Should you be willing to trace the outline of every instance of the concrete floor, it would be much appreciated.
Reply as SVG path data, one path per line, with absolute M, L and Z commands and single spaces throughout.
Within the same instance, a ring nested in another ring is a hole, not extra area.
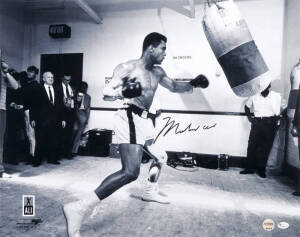
M 232 168 L 228 171 L 211 170 L 200 168 L 194 172 L 184 172 L 165 166 L 160 179 L 161 189 L 168 194 L 172 202 L 168 205 L 147 202 L 143 202 L 140 198 L 143 186 L 146 180 L 149 164 L 142 164 L 141 175 L 137 181 L 126 186 L 102 202 L 100 212 L 97 218 L 84 220 L 81 230 L 81 236 L 96 237 L 102 236 L 131 237 L 199 237 L 258 237 L 262 236 L 283 237 L 300 237 L 300 199 L 290 195 L 295 187 L 294 183 L 285 177 L 269 177 L 263 180 L 254 174 L 245 176 L 239 175 L 240 168 Z M 7 166 L 7 170 L 14 175 L 12 179 L 0 181 L 1 194 L 0 217 L 0 236 L 32 236 L 36 237 L 57 236 L 66 236 L 66 223 L 62 211 L 62 205 L 71 201 L 75 200 L 96 188 L 106 175 L 121 168 L 119 159 L 91 157 L 77 157 L 73 160 L 63 160 L 60 166 L 44 164 L 40 167 L 35 168 L 21 164 L 17 166 Z M 22 217 L 22 198 L 25 194 L 35 195 L 36 201 L 36 218 L 40 218 L 42 223 L 32 224 L 30 219 Z M 265 219 L 273 219 L 276 227 L 271 231 L 264 230 L 262 224 Z M 289 223 L 289 229 L 278 229 L 277 224 L 283 221 Z

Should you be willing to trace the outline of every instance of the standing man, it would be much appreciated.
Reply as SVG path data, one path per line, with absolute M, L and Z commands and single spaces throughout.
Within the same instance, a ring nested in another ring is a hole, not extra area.
M 300 102 L 299 89 L 298 91 L 298 95 L 297 95 L 295 112 L 293 122 L 292 120 L 293 126 L 291 132 L 291 133 L 294 137 L 298 137 L 298 147 L 299 151 L 298 155 L 300 160 L 300 140 L 299 136 L 300 132 L 300 126 L 299 128 L 300 122 Z M 295 81 L 297 82 L 300 81 L 300 58 L 299 61 L 294 67 L 292 70 L 291 74 L 291 78 Z M 297 187 L 295 192 L 293 192 L 293 195 L 298 196 L 300 196 L 300 173 L 298 173 L 298 182 Z
M 57 159 L 59 158 L 57 152 L 59 144 L 59 133 L 61 128 L 65 127 L 66 123 L 64 119 L 63 107 L 63 103 L 62 96 L 57 88 L 53 86 L 54 79 L 52 72 L 45 72 L 43 75 L 43 85 L 41 85 L 37 95 L 37 101 L 32 108 L 29 109 L 30 113 L 30 118 L 32 127 L 35 128 L 36 134 L 36 148 L 34 162 L 34 167 L 39 166 L 42 162 L 43 158 L 46 158 L 49 163 L 57 165 L 60 164 Z
M 67 220 L 69 236 L 80 236 L 80 226 L 84 213 L 99 203 L 99 201 L 104 199 L 123 186 L 137 179 L 139 175 L 144 143 L 149 136 L 153 136 L 153 124 L 148 111 L 152 103 L 157 88 L 159 84 L 173 92 L 181 93 L 188 92 L 192 92 L 193 87 L 206 87 L 209 81 L 203 76 L 198 77 L 190 82 L 178 82 L 169 78 L 160 66 L 166 55 L 166 46 L 167 38 L 159 33 L 154 32 L 145 37 L 143 45 L 143 51 L 140 59 L 128 61 L 117 66 L 114 71 L 112 80 L 103 91 L 105 101 L 125 100 L 124 107 L 115 113 L 115 130 L 117 139 L 119 144 L 122 166 L 121 170 L 108 176 L 97 188 L 94 193 L 92 193 L 86 198 L 76 202 L 68 204 L 64 207 L 64 213 Z M 155 156 L 160 158 L 166 152 L 156 152 Z
M 29 145 L 29 152 L 27 160 L 27 164 L 33 164 L 34 162 L 34 157 L 36 142 L 35 131 L 33 127 L 32 127 L 30 123 L 29 112 L 29 108 L 33 106 L 36 102 L 37 104 L 38 98 L 37 99 L 36 96 L 39 92 L 40 88 L 39 83 L 36 78 L 39 72 L 39 69 L 33 65 L 28 67 L 26 73 L 25 71 L 20 73 L 21 90 L 21 94 L 24 107 L 24 111 L 25 129 Z
M 84 131 L 87 126 L 89 120 L 90 114 L 91 97 L 87 94 L 88 84 L 84 81 L 80 83 L 77 95 L 75 97 L 75 117 L 73 129 L 72 156 L 73 157 L 77 155 L 78 150 L 80 143 L 80 138 Z
M 6 98 L 7 88 L 9 87 L 15 90 L 17 90 L 19 86 L 17 82 L 14 78 L 8 71 L 9 71 L 9 66 L 3 61 L 1 61 L 0 70 L 1 68 L 0 83 L 0 178 L 11 178 L 11 176 L 5 172 L 3 164 L 3 153 L 4 137 L 6 126 Z
M 254 96 L 250 97 L 246 103 L 245 108 L 245 112 L 248 118 L 251 123 L 251 129 L 249 137 L 248 144 L 246 163 L 246 168 L 239 173 L 241 174 L 251 174 L 257 171 L 257 174 L 262 178 L 266 178 L 266 166 L 269 154 L 272 147 L 278 125 L 281 103 L 281 97 L 278 92 L 270 91 L 271 83 L 266 89 L 259 94 Z M 254 114 L 254 118 L 252 115 L 249 110 L 252 110 Z
M 74 108 L 74 92 L 70 84 L 71 80 L 72 79 L 70 74 L 68 73 L 64 73 L 61 83 L 58 86 L 59 89 L 61 94 L 63 94 L 64 110 L 65 117 L 66 121 L 66 127 L 62 129 L 61 134 L 61 145 L 60 149 L 61 154 L 60 155 L 68 159 L 72 159 L 72 153 L 71 155 L 72 145 L 72 138 L 74 121 L 75 117 Z
M 6 114 L 6 124 L 4 152 L 4 157 L 7 163 L 14 165 L 17 165 L 19 162 L 19 158 L 24 154 L 26 146 L 25 145 L 26 143 L 24 139 L 25 132 L 24 125 L 24 118 L 23 114 L 24 114 L 22 102 L 22 97 L 20 93 L 21 90 L 20 83 L 19 73 L 10 68 L 9 72 L 15 79 L 19 83 L 19 87 L 16 91 L 7 87 L 6 100 L 7 107 Z

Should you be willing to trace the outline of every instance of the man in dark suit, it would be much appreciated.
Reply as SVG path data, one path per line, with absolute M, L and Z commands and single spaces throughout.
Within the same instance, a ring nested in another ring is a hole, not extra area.
M 63 99 L 58 88 L 54 87 L 53 84 L 54 80 L 52 72 L 45 72 L 43 75 L 43 80 L 44 84 L 40 85 L 40 89 L 36 95 L 37 101 L 29 111 L 30 113 L 30 118 L 32 127 L 34 127 L 36 132 L 36 145 L 35 158 L 33 166 L 39 166 L 41 163 L 43 158 L 47 159 L 48 163 L 55 164 L 61 164 L 56 160 L 58 160 L 58 156 L 57 152 L 59 144 L 59 134 L 60 128 L 65 127 L 66 123 L 64 119 L 63 106 Z
M 91 99 L 90 95 L 87 94 L 88 84 L 85 82 L 81 82 L 79 86 L 79 88 L 78 92 L 75 97 L 75 119 L 73 128 L 72 157 L 76 156 L 78 151 L 81 136 L 87 126 L 90 115 L 90 109 Z
M 70 74 L 68 73 L 64 73 L 60 83 L 58 84 L 58 88 L 60 92 L 63 96 L 64 108 L 63 106 L 66 122 L 66 127 L 62 129 L 61 130 L 61 139 L 60 144 L 61 142 L 60 151 L 60 156 L 68 159 L 72 159 L 71 148 L 72 150 L 72 137 L 74 121 L 75 116 L 74 111 L 74 90 L 71 86 L 70 84 L 71 80 L 72 79 Z
M 299 92 L 298 93 L 296 101 L 296 104 L 294 118 L 292 121 L 292 123 L 293 125 L 291 130 L 292 136 L 297 137 L 298 137 L 298 156 L 299 154 L 300 155 L 300 97 Z M 299 81 L 300 79 L 300 63 L 299 63 L 295 65 L 291 73 L 291 76 L 293 80 Z M 296 190 L 296 191 L 292 193 L 295 196 L 300 196 L 300 173 L 299 171 L 297 172 L 298 180 Z M 300 156 L 298 157 L 300 160 Z

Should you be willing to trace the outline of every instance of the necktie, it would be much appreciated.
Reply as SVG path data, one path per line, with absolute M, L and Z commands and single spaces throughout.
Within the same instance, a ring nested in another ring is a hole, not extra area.
M 67 84 L 66 89 L 66 95 L 68 99 L 70 96 L 69 87 Z
M 49 91 L 50 102 L 53 104 L 53 96 L 51 91 L 51 87 L 50 86 L 48 87 Z

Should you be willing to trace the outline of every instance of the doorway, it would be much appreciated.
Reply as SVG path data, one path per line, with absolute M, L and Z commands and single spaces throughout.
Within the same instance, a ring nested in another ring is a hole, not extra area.
M 83 53 L 67 53 L 65 54 L 42 54 L 41 57 L 41 69 L 40 67 L 41 73 L 41 77 L 43 72 L 50 71 L 54 74 L 55 82 L 55 83 L 59 83 L 62 76 L 65 72 L 69 73 L 72 77 L 72 79 L 70 83 L 73 88 L 78 88 L 79 84 L 82 80 L 83 64 Z

